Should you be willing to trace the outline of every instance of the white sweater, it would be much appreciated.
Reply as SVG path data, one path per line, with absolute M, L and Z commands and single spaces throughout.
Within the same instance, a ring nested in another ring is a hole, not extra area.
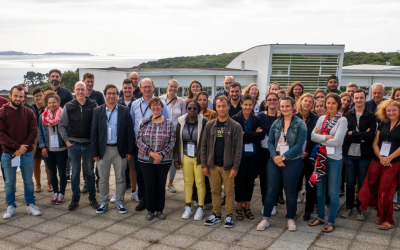
M 321 116 L 317 122 L 316 126 L 313 130 L 311 136 L 311 140 L 314 142 L 319 143 L 328 147 L 332 147 L 336 148 L 334 154 L 328 154 L 327 157 L 337 160 L 341 160 L 342 158 L 342 147 L 344 139 L 345 136 L 347 132 L 348 122 L 346 118 L 345 117 L 341 117 L 336 124 L 331 130 L 329 134 L 330 135 L 334 135 L 333 139 L 325 140 L 326 135 L 315 134 L 315 128 L 321 128 L 323 122 L 325 118 L 325 116 Z

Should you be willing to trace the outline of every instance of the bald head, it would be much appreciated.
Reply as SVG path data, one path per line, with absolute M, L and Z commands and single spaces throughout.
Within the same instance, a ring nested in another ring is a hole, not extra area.
M 136 72 L 131 72 L 129 76 L 129 80 L 130 78 L 133 82 L 133 87 L 136 89 L 137 88 L 140 81 L 140 78 L 138 73 Z
M 86 91 L 86 84 L 84 82 L 80 81 L 75 84 L 74 92 L 76 96 L 77 101 L 78 100 L 82 100 L 81 101 L 85 99 Z
M 145 101 L 151 100 L 150 99 L 153 95 L 155 87 L 153 81 L 149 78 L 144 78 L 140 83 L 140 90 L 142 93 L 144 98 L 147 99 L 149 99 Z

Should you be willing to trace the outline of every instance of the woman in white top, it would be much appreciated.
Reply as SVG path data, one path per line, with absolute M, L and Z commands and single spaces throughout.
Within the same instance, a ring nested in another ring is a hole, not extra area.
M 179 88 L 179 84 L 176 79 L 172 79 L 168 81 L 167 90 L 167 94 L 160 97 L 161 100 L 167 105 L 167 109 L 169 117 L 169 119 L 168 120 L 172 122 L 175 128 L 176 128 L 178 122 L 178 118 L 182 115 L 182 111 L 185 105 L 183 99 L 177 96 L 176 94 Z M 172 163 L 169 172 L 169 177 L 168 190 L 173 193 L 177 192 L 174 186 L 173 183 L 176 173 L 176 169 L 173 163 L 172 161 Z
M 318 143 L 312 151 L 310 159 L 316 163 L 314 172 L 310 179 L 310 185 L 317 185 L 318 218 L 308 224 L 311 226 L 315 226 L 325 224 L 325 199 L 326 183 L 328 179 L 330 202 L 330 214 L 326 225 L 323 230 L 325 232 L 332 232 L 334 229 L 334 225 L 339 206 L 339 186 L 341 174 L 342 162 L 342 146 L 347 130 L 348 123 L 346 118 L 342 116 L 339 111 L 342 105 L 340 96 L 334 92 L 327 95 L 325 102 L 325 107 L 327 110 L 327 114 L 319 118 L 315 128 L 312 132 L 311 137 L 311 141 Z

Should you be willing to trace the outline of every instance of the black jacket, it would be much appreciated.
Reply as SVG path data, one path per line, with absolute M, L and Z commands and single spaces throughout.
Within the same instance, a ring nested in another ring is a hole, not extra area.
M 58 96 L 59 94 L 61 101 L 60 100 L 60 105 L 63 109 L 65 105 L 65 104 L 73 99 L 71 92 L 67 89 L 60 86 L 59 86 L 57 90 L 54 92 L 56 92 Z M 49 88 L 44 89 L 44 91 L 51 90 L 52 90 L 51 87 L 47 87 Z
M 376 125 L 377 117 L 372 113 L 365 108 L 360 118 L 359 123 L 359 132 L 356 131 L 357 121 L 355 109 L 354 108 L 344 115 L 348 121 L 348 131 L 345 136 L 342 148 L 343 155 L 347 155 L 351 144 L 354 143 L 361 144 L 360 148 L 361 152 L 361 156 L 367 158 L 372 158 L 374 154 L 372 147 L 372 143 L 374 139 L 376 130 Z M 352 135 L 347 134 L 350 131 L 352 131 Z M 369 128 L 370 130 L 366 132 Z M 366 142 L 361 142 L 363 140 Z
M 252 113 L 250 113 L 250 115 L 252 119 L 251 132 L 247 132 L 247 130 L 243 135 L 243 144 L 255 143 L 256 152 L 259 147 L 261 147 L 261 142 L 264 138 L 265 136 L 265 132 L 264 130 L 260 132 L 254 132 L 258 129 L 256 128 L 261 128 L 262 130 L 262 126 L 261 119 L 257 116 Z M 243 131 L 245 131 L 243 112 L 244 111 L 240 111 L 240 112 L 233 116 L 232 119 L 239 123 L 241 126 Z
M 117 128 L 117 147 L 119 154 L 121 158 L 125 158 L 127 154 L 133 155 L 134 151 L 134 144 L 136 140 L 133 128 L 133 123 L 129 108 L 121 105 L 117 104 L 118 115 Z M 107 140 L 107 125 L 105 104 L 95 108 L 93 112 L 92 126 L 91 135 L 91 151 L 92 157 L 98 157 L 103 158 L 106 150 Z
M 306 120 L 307 134 L 307 143 L 305 152 L 306 151 L 310 156 L 313 150 L 313 149 L 317 143 L 313 142 L 311 139 L 311 134 L 314 129 L 319 118 L 319 116 L 312 112 L 310 112 L 310 114 L 307 121 Z M 298 113 L 295 115 L 301 119 L 303 119 L 300 113 Z
M 74 99 L 66 104 L 64 108 L 68 115 L 69 128 L 68 131 L 68 137 L 73 138 L 90 139 L 91 135 L 91 127 L 94 107 L 95 109 L 97 105 L 95 101 L 91 100 L 86 96 L 86 101 L 84 105 L 81 106 L 78 101 Z
M 126 104 L 123 97 L 119 98 L 117 101 L 117 103 L 122 105 L 123 106 L 127 106 L 129 109 L 130 111 L 132 104 L 136 99 L 133 95 L 132 98 L 132 99 L 128 106 Z

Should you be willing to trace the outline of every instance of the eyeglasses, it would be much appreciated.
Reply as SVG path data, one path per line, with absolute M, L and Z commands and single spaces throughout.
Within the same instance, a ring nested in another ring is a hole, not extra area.
M 115 92 L 107 92 L 107 94 L 105 95 L 110 96 L 117 96 L 117 93 Z
M 193 108 L 193 111 L 195 111 L 199 108 L 196 107 L 193 107 L 192 109 L 192 107 L 188 107 L 187 110 L 191 111 Z
M 275 98 L 273 99 L 267 99 L 267 102 L 276 102 L 279 100 Z

